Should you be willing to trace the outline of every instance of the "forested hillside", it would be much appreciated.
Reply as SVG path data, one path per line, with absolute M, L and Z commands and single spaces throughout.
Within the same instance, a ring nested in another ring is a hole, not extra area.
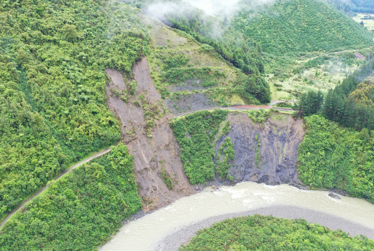
M 105 1 L 33 1 L 3 2 L 0 7 L 0 89 L 0 167 L 0 218 L 14 208 L 30 195 L 59 174 L 73 162 L 92 152 L 108 146 L 120 139 L 119 124 L 107 107 L 105 93 L 106 77 L 103 70 L 110 67 L 118 69 L 127 74 L 131 71 L 132 66 L 147 49 L 147 39 L 137 15 L 138 11 L 130 6 L 120 3 L 109 3 Z
M 1 2 L 0 10 L 0 221 L 49 182 L 50 186 L 18 211 L 0 228 L 0 250 L 94 250 L 110 239 L 126 218 L 146 207 L 150 210 L 167 205 L 180 198 L 197 192 L 194 186 L 211 182 L 237 181 L 242 176 L 257 182 L 266 182 L 270 178 L 263 172 L 264 179 L 255 174 L 249 177 L 250 169 L 261 171 L 272 163 L 265 165 L 266 155 L 279 164 L 274 171 L 279 182 L 288 183 L 298 179 L 296 156 L 299 149 L 299 179 L 312 188 L 335 188 L 373 202 L 374 89 L 370 81 L 361 82 L 374 71 L 372 54 L 373 37 L 364 28 L 325 3 L 317 0 L 278 0 L 274 4 L 259 5 L 254 9 L 249 0 L 240 1 L 240 10 L 230 15 L 210 15 L 179 0 L 166 1 L 180 4 L 184 11 L 167 13 L 159 20 L 150 16 L 153 0 L 124 1 L 88 0 L 74 1 L 20 0 Z M 223 223 L 227 233 L 215 225 L 219 237 L 213 234 L 197 236 L 184 250 L 198 250 L 211 241 L 213 250 L 222 248 L 221 238 L 230 243 L 233 249 L 257 248 L 268 249 L 279 242 L 285 247 L 311 248 L 331 242 L 337 246 L 345 245 L 353 250 L 359 245 L 373 245 L 367 239 L 349 237 L 345 234 L 302 222 L 255 217 Z M 244 111 L 237 118 L 237 128 L 241 127 L 243 134 L 229 135 L 234 123 L 228 110 L 215 109 L 240 104 L 269 104 L 272 100 L 271 87 L 274 92 L 285 92 L 295 99 L 300 99 L 298 116 L 305 117 L 306 135 L 303 144 L 298 148 L 304 134 L 301 121 L 288 116 L 276 115 L 280 125 L 269 123 L 262 127 L 274 110 Z M 74 163 L 107 147 L 112 147 L 110 153 L 66 173 Z M 242 166 L 237 165 L 237 179 L 228 174 L 235 160 L 233 142 L 243 149 Z M 242 126 L 244 116 L 260 131 L 270 136 L 261 142 L 259 133 L 246 138 L 253 127 Z M 294 81 L 304 82 L 292 89 L 275 82 L 275 78 L 283 79 L 292 75 Z M 339 66 L 342 70 L 339 77 L 348 76 L 337 88 L 323 94 L 342 80 L 330 78 Z M 257 231 L 254 240 L 238 235 L 238 230 Z M 362 49 L 362 60 L 356 58 L 355 49 Z M 263 149 L 267 147 L 276 154 L 274 158 Z M 324 90 L 302 93 L 323 86 Z M 361 1 L 360 6 L 370 8 L 366 1 Z M 311 242 L 300 241 L 312 235 Z M 284 151 L 292 152 L 294 161 Z M 297 229 L 297 236 L 288 234 Z M 357 72 L 348 74 L 361 65 Z M 60 180 L 52 181 L 65 173 Z M 284 228 L 283 233 L 277 224 Z
M 373 91 L 371 79 L 361 82 L 374 72 L 374 59 L 370 59 L 358 70 L 349 76 L 338 86 L 334 90 L 330 90 L 325 97 L 321 92 L 312 91 L 301 95 L 298 115 L 305 117 L 306 127 L 306 135 L 299 149 L 299 171 L 300 179 L 303 183 L 315 188 L 335 188 L 347 192 L 349 195 L 364 198 L 372 202 L 374 201 L 373 150 L 372 152 L 374 121 L 373 98 Z
M 30 203 L 18 214 L 9 221 L 0 231 L 0 251 L 19 250 L 97 250 L 98 246 L 104 244 L 119 228 L 123 219 L 137 212 L 142 206 L 141 200 L 138 195 L 138 190 L 133 171 L 134 156 L 129 155 L 126 145 L 120 144 L 108 154 L 74 170 L 66 176 L 52 184 L 45 192 Z
M 374 171 L 373 151 L 374 137 L 373 132 L 365 128 L 359 132 L 340 127 L 335 123 L 317 115 L 313 115 L 305 118 L 306 126 L 306 134 L 304 140 L 300 145 L 299 150 L 299 176 L 301 181 L 305 184 L 318 189 L 324 188 L 337 189 L 347 192 L 349 195 L 366 199 L 374 203 Z
M 293 55 L 299 55 L 305 52 L 316 51 L 336 51 L 348 49 L 355 49 L 367 47 L 373 44 L 372 37 L 369 33 L 358 24 L 346 16 L 342 14 L 322 1 L 298 0 L 292 0 L 288 1 L 277 1 L 261 12 L 242 10 L 232 21 L 232 26 L 236 29 L 242 31 L 245 37 L 261 44 L 263 51 L 271 54 L 280 56 L 284 54 Z

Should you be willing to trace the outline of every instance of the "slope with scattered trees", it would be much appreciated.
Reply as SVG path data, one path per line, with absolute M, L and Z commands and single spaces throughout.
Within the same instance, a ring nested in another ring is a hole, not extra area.
M 344 126 L 358 130 L 365 128 L 372 130 L 374 129 L 374 111 L 372 108 L 372 89 L 368 83 L 368 82 L 360 84 L 363 80 L 372 74 L 374 70 L 374 58 L 371 58 L 355 72 L 347 77 L 341 84 L 334 89 L 329 91 L 325 98 L 320 91 L 318 92 L 311 91 L 300 96 L 299 111 L 298 116 L 307 116 L 321 112 L 323 116 Z

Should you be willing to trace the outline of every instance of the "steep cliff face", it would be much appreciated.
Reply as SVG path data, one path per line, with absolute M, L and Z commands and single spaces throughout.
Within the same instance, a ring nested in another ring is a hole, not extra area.
M 287 183 L 300 183 L 298 178 L 297 165 L 298 147 L 303 138 L 304 132 L 302 126 L 303 120 L 294 120 L 290 115 L 282 114 L 273 114 L 263 125 L 254 124 L 247 114 L 240 113 L 238 114 L 229 113 L 227 118 L 231 123 L 231 128 L 229 135 L 234 146 L 235 153 L 235 157 L 228 174 L 234 177 L 235 182 L 247 181 L 251 181 L 269 184 L 273 185 Z M 219 145 L 224 141 L 224 137 L 217 142 L 216 150 L 218 151 Z
M 181 161 L 179 155 L 179 147 L 168 122 L 170 114 L 165 113 L 163 107 L 160 95 L 155 88 L 153 81 L 151 77 L 147 59 L 143 57 L 133 68 L 133 75 L 137 84 L 136 93 L 129 95 L 131 82 L 125 79 L 121 73 L 115 70 L 107 69 L 106 72 L 110 79 L 110 82 L 106 89 L 108 98 L 107 102 L 109 107 L 122 124 L 123 141 L 127 144 L 129 151 L 135 158 L 135 173 L 139 189 L 139 195 L 142 197 L 144 206 L 142 210 L 147 211 L 164 206 L 180 198 L 190 194 L 195 193 L 193 186 L 189 184 L 187 177 L 184 173 Z

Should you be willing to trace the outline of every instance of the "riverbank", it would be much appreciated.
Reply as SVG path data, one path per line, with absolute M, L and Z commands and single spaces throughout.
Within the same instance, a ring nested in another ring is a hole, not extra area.
M 295 187 L 288 185 L 269 186 L 252 182 L 244 182 L 231 186 L 224 186 L 219 189 L 208 187 L 196 194 L 180 199 L 172 204 L 151 213 L 140 212 L 134 217 L 129 218 L 115 236 L 99 250 L 106 251 L 136 250 L 141 251 L 158 250 L 175 250 L 186 241 L 193 237 L 198 229 L 207 227 L 215 222 L 234 217 L 256 213 L 267 215 L 272 214 L 277 217 L 292 218 L 303 218 L 311 222 L 316 222 L 333 230 L 341 228 L 352 235 L 363 234 L 374 240 L 374 206 L 365 200 L 343 196 L 339 199 L 330 197 L 328 191 L 301 190 Z M 299 209 L 295 212 L 287 209 L 282 210 L 278 209 L 285 206 Z M 171 249 L 167 249 L 170 245 Z
M 272 206 L 270 207 L 260 208 L 239 213 L 228 214 L 212 217 L 196 223 L 184 226 L 170 234 L 157 244 L 157 246 L 153 251 L 176 251 L 181 245 L 189 242 L 197 233 L 201 229 L 207 228 L 218 222 L 228 219 L 252 215 L 257 214 L 267 216 L 271 215 L 277 217 L 291 219 L 301 218 L 313 223 L 317 223 L 323 226 L 325 226 L 332 230 L 336 230 L 340 229 L 350 234 L 350 236 L 360 235 L 364 235 L 373 240 L 374 240 L 374 230 L 354 222 L 332 215 L 312 210 L 293 206 Z

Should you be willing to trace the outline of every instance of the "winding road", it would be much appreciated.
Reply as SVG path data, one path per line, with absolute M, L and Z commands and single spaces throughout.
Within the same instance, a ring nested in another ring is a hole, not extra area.
M 286 108 L 272 107 L 278 103 L 286 102 L 287 103 L 294 103 L 291 101 L 273 101 L 267 106 L 246 105 L 240 106 L 220 107 L 214 108 L 210 108 L 198 110 L 191 111 L 175 115 L 175 119 L 177 117 L 187 116 L 186 115 L 194 113 L 200 111 L 212 111 L 216 109 L 229 110 L 250 110 L 265 109 L 269 109 L 271 108 L 276 109 L 282 111 L 294 111 L 296 110 Z
M 85 159 L 74 165 L 67 170 L 59 176 L 54 179 L 54 181 L 56 181 L 65 176 L 73 170 L 81 165 L 110 152 L 112 148 L 108 148 Z M 16 213 L 22 209 L 29 202 L 39 195 L 45 190 L 52 184 L 51 182 L 47 183 L 47 184 L 31 197 L 25 201 L 19 206 L 10 213 L 0 224 L 0 228 Z M 270 102 L 269 106 L 253 106 L 249 105 L 241 106 L 234 106 L 230 107 L 220 108 L 218 109 L 245 110 L 265 109 L 269 109 L 271 108 L 276 104 L 285 101 L 275 101 L 271 103 Z M 181 114 L 175 117 L 179 117 L 187 115 L 198 111 L 211 110 L 215 110 L 211 108 L 207 109 L 205 109 L 193 111 L 186 113 Z M 277 108 L 275 109 L 286 111 L 294 111 L 291 109 L 281 108 Z
M 90 161 L 93 159 L 97 158 L 110 152 L 112 148 L 108 148 L 85 159 L 74 165 L 67 170 L 59 176 L 54 179 L 55 182 L 65 176 L 73 170 L 81 165 Z M 14 214 L 20 210 L 29 202 L 33 199 L 40 194 L 52 184 L 50 181 L 47 185 L 42 188 L 36 193 L 31 197 L 20 205 L 20 206 L 15 209 L 0 223 L 0 227 L 2 227 Z

